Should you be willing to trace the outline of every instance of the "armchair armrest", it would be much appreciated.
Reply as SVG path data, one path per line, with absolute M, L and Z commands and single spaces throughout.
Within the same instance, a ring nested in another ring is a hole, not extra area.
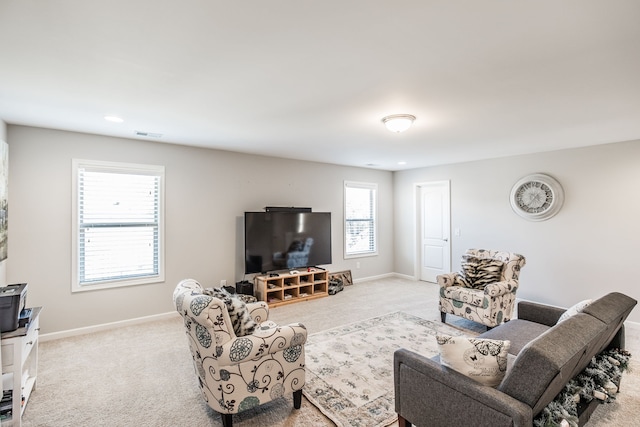
M 216 348 L 217 359 L 220 364 L 225 365 L 232 365 L 242 363 L 254 359 L 260 358 L 267 354 L 273 354 L 293 347 L 302 345 L 306 342 L 307 336 L 307 329 L 303 324 L 297 323 L 284 326 L 275 325 L 271 327 L 259 328 L 251 335 L 244 336 L 231 340 Z
M 438 285 L 442 288 L 445 288 L 450 286 L 454 286 L 455 280 L 455 278 L 458 273 L 457 272 L 453 272 L 451 273 L 447 273 L 439 275 L 436 277 Z
M 527 405 L 493 388 L 481 384 L 426 357 L 405 349 L 399 349 L 394 354 L 394 373 L 395 409 L 398 414 L 413 424 L 438 426 L 453 425 L 469 425 L 470 419 L 475 426 L 532 426 L 532 409 Z
M 258 301 L 254 303 L 247 303 L 246 305 L 251 317 L 255 322 L 259 324 L 267 320 L 269 315 L 269 308 L 267 303 L 263 301 Z
M 518 304 L 518 318 L 550 326 L 555 325 L 560 317 L 567 309 L 526 301 L 520 301 Z
M 518 286 L 517 282 L 514 280 L 509 280 L 505 281 L 497 282 L 486 285 L 484 289 L 484 293 L 489 296 L 494 297 L 502 295 L 509 293 L 513 293 L 517 290 Z

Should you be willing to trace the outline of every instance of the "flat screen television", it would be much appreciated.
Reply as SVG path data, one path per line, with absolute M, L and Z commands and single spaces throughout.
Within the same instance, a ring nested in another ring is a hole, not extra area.
M 245 274 L 267 272 L 272 271 L 297 269 L 328 264 L 332 263 L 331 242 L 331 212 L 309 212 L 275 211 L 273 212 L 245 212 L 244 216 L 245 234 Z

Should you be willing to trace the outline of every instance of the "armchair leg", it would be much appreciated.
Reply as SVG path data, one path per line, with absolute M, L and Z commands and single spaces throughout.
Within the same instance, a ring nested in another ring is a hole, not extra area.
M 232 427 L 232 414 L 221 414 L 223 427 Z
M 441 317 L 441 322 L 444 323 L 445 323 L 446 319 L 446 313 L 441 311 L 440 313 Z
M 412 427 L 412 424 L 401 416 L 399 414 L 398 417 L 398 423 L 399 427 Z
M 296 409 L 300 409 L 301 405 L 302 397 L 302 390 L 300 389 L 301 390 L 294 391 L 293 395 L 294 403 L 294 408 Z

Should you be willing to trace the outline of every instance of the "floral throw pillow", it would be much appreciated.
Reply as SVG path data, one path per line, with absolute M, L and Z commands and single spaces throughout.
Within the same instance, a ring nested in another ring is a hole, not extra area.
M 462 269 L 462 274 L 464 277 L 464 281 L 468 284 L 466 287 L 483 290 L 486 285 L 500 281 L 504 264 L 502 261 L 489 258 L 480 258 L 470 255 L 464 255 L 463 260 L 461 265 Z
M 492 387 L 497 387 L 504 377 L 506 372 L 508 351 L 510 347 L 510 341 L 461 337 L 455 337 L 447 335 L 436 335 L 440 353 L 440 363 L 482 384 Z

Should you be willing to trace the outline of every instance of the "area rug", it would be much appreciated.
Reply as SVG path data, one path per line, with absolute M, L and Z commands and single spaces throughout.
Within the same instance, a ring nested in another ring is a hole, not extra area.
M 429 357 L 438 354 L 435 334 L 442 333 L 458 336 L 463 335 L 474 336 L 478 334 L 468 331 L 464 331 L 440 322 L 434 322 L 401 312 L 396 312 L 310 335 L 305 346 L 306 360 L 306 382 L 303 392 L 307 399 L 339 427 L 382 427 L 394 423 L 397 418 L 394 405 L 393 364 L 393 354 L 396 349 L 405 348 Z

